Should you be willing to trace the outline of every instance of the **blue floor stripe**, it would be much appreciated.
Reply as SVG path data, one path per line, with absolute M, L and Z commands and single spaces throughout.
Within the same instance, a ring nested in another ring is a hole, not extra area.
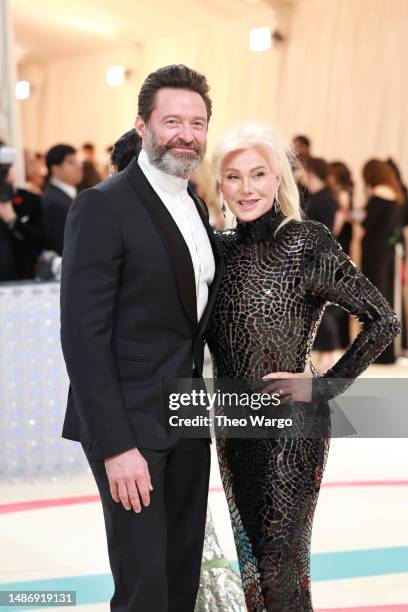
M 311 575 L 312 581 L 322 581 L 348 579 L 354 578 L 401 573 L 408 573 L 408 546 L 395 547 L 372 549 L 365 549 L 349 551 L 343 551 L 328 553 L 317 553 L 312 555 L 311 560 Z M 230 564 L 236 569 L 238 569 L 238 562 L 234 561 Z
M 335 580 L 401 573 L 408 573 L 408 546 L 399 547 L 357 550 L 313 554 L 311 566 L 312 581 L 320 581 Z M 25 590 L 32 591 L 45 590 L 50 591 L 54 590 L 76 591 L 77 605 L 104 603 L 110 600 L 113 590 L 113 581 L 110 574 L 97 574 L 30 581 L 23 581 L 8 583 L 0 583 L 0 590 Z M 0 611 L 16 612 L 18 610 L 29 610 L 25 606 L 1 606 Z M 238 567 L 237 561 L 230 563 L 234 568 Z M 41 609 L 39 605 L 36 609 Z
M 367 549 L 327 553 L 320 553 L 312 555 L 311 568 L 311 572 L 312 580 L 318 581 L 333 580 L 362 577 L 385 575 L 408 572 L 408 546 L 395 547 L 372 549 Z

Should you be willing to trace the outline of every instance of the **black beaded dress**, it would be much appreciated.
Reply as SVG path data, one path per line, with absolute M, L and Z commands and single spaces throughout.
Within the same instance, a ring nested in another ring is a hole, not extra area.
M 238 223 L 237 229 L 217 233 L 225 259 L 225 270 L 208 333 L 208 342 L 214 365 L 214 379 L 259 379 L 267 373 L 277 371 L 303 373 L 326 302 L 336 303 L 358 318 L 363 329 L 344 355 L 325 376 L 341 379 L 355 378 L 367 367 L 400 330 L 399 322 L 383 296 L 356 268 L 324 225 L 310 221 L 289 221 L 274 235 L 284 216 L 272 210 L 250 223 Z M 329 446 L 329 438 L 267 438 L 222 438 L 217 441 L 220 469 L 231 517 L 247 608 L 250 612 L 313 612 L 310 590 L 310 553 L 312 522 Z

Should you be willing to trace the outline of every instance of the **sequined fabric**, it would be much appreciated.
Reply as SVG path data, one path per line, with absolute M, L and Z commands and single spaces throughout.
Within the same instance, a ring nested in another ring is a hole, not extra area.
M 203 556 L 200 578 L 200 583 L 195 610 L 195 612 L 242 612 L 246 609 L 243 591 L 241 581 L 238 575 L 231 567 L 228 561 L 224 555 L 218 541 L 215 531 L 210 511 L 208 508 L 207 517 Z
M 238 223 L 237 229 L 217 233 L 225 258 L 225 271 L 210 325 L 208 340 L 213 359 L 215 378 L 259 379 L 267 373 L 277 371 L 303 373 L 326 302 L 335 303 L 357 317 L 363 329 L 339 362 L 320 379 L 315 381 L 314 394 L 326 399 L 338 393 L 367 367 L 400 330 L 399 323 L 383 296 L 357 269 L 323 225 L 309 221 L 287 223 L 274 235 L 284 217 L 271 211 L 253 223 Z M 312 523 L 329 447 L 329 438 L 282 438 L 273 439 L 219 439 L 217 443 L 221 474 L 231 517 L 247 608 L 250 612 L 312 612 L 309 565 Z

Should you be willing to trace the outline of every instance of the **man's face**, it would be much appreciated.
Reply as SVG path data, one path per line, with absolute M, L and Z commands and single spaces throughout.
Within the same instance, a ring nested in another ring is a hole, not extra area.
M 155 106 L 146 124 L 139 115 L 136 120 L 136 130 L 142 138 L 142 144 L 149 158 L 150 162 L 168 174 L 184 178 L 188 178 L 200 164 L 204 157 L 206 149 L 207 125 L 207 110 L 203 99 L 198 93 L 180 89 L 164 88 L 158 91 L 155 98 Z
M 62 164 L 53 166 L 52 169 L 52 175 L 54 178 L 73 186 L 77 186 L 81 181 L 83 177 L 83 171 L 81 162 L 77 158 L 76 154 L 68 154 L 65 158 Z

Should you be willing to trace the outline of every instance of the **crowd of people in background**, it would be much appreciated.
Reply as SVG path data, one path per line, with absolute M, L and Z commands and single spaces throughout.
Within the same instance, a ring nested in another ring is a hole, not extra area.
M 396 247 L 400 244 L 400 253 L 408 254 L 408 191 L 402 180 L 398 166 L 393 159 L 370 159 L 363 166 L 362 173 L 365 195 L 364 206 L 356 206 L 354 199 L 354 183 L 350 169 L 341 161 L 328 161 L 312 155 L 310 139 L 303 135 L 297 135 L 293 141 L 294 150 L 301 162 L 298 173 L 298 181 L 304 213 L 309 219 L 321 222 L 327 226 L 347 254 L 357 261 L 363 273 L 383 294 L 405 323 L 408 315 L 408 301 L 406 281 L 406 262 L 396 268 Z M 326 309 L 313 347 L 317 353 L 318 370 L 325 371 L 339 358 L 338 353 L 348 346 L 351 338 L 349 316 L 337 306 L 330 305 Z M 392 343 L 378 358 L 377 363 L 391 364 L 396 361 L 395 347 Z M 403 347 L 407 347 L 406 331 L 403 337 Z M 398 287 L 402 289 L 402 300 L 399 296 Z
M 370 159 L 362 167 L 362 178 L 365 189 L 364 207 L 355 203 L 354 182 L 350 169 L 343 161 L 328 161 L 312 154 L 310 138 L 298 134 L 293 140 L 294 160 L 303 211 L 308 218 L 325 224 L 347 253 L 356 261 L 364 274 L 385 296 L 405 323 L 408 317 L 408 296 L 405 265 L 396 268 L 396 249 L 408 258 L 408 192 L 394 159 Z M 93 143 L 85 142 L 79 151 L 67 144 L 57 144 L 49 149 L 46 154 L 25 152 L 25 167 L 26 179 L 24 187 L 15 188 L 12 166 L 7 175 L 7 181 L 13 186 L 11 201 L 0 201 L 0 282 L 36 279 L 46 280 L 55 277 L 46 263 L 62 256 L 65 220 L 70 206 L 77 194 L 107 178 L 112 147 L 106 150 L 108 158 L 102 168 L 98 166 Z M 318 361 L 318 369 L 325 370 L 339 358 L 339 352 L 348 346 L 353 335 L 347 314 L 338 307 L 330 305 L 326 309 L 314 346 Z M 220 199 L 214 183 L 210 164 L 205 161 L 194 176 L 192 186 L 207 204 L 214 229 L 222 229 L 224 225 Z M 379 358 L 379 362 L 389 364 L 396 361 L 395 349 L 392 344 Z M 401 305 L 394 302 L 399 299 L 396 289 L 398 284 L 402 289 Z M 403 337 L 403 348 L 407 343 L 406 332 Z

